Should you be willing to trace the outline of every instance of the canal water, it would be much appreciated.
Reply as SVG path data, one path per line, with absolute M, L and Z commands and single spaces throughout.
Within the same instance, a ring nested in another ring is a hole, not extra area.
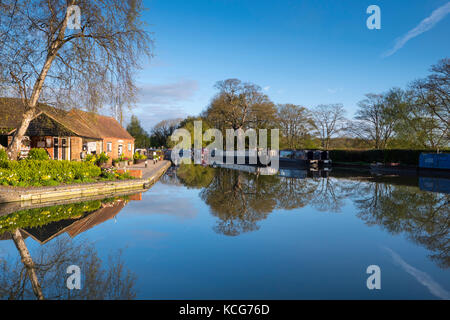
M 44 207 L 33 207 L 7 214 L 0 207 L 0 299 L 34 299 L 38 290 L 48 299 L 355 299 L 450 299 L 449 180 L 423 177 L 377 177 L 363 171 L 334 170 L 330 172 L 310 172 L 298 170 L 284 170 L 277 176 L 268 176 L 237 170 L 196 166 L 184 166 L 171 169 L 146 193 Z M 81 289 L 67 290 L 67 279 L 76 273 L 66 273 L 70 265 L 80 267 Z M 38 285 L 33 286 L 26 274 L 36 276 Z M 32 260 L 25 263 L 19 258 L 28 252 Z M 368 266 L 379 266 L 379 273 L 371 271 L 367 273 Z

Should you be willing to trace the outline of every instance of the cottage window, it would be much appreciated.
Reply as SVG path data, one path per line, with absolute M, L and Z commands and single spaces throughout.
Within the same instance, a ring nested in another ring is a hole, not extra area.
M 111 142 L 107 142 L 107 152 L 112 152 L 112 143 Z
M 132 149 L 132 145 L 130 142 L 128 145 L 128 151 L 130 151 L 131 153 Z

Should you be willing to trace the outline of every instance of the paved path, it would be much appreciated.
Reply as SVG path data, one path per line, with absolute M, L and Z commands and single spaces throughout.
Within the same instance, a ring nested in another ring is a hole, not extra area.
M 148 163 L 147 168 L 145 168 L 145 163 L 137 164 L 135 164 L 131 166 L 127 166 L 126 169 L 133 169 L 142 170 L 142 177 L 143 179 L 147 179 L 151 177 L 169 162 L 170 161 L 166 160 L 159 161 L 155 164 L 152 163 L 154 162 L 149 160 Z

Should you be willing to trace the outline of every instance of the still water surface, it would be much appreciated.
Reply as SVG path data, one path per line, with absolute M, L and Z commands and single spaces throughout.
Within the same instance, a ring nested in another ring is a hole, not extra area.
M 129 298 L 146 299 L 450 299 L 449 180 L 412 177 L 376 177 L 357 171 L 334 171 L 330 173 L 308 173 L 301 171 L 282 171 L 283 176 L 263 176 L 236 170 L 205 168 L 197 165 L 170 170 L 154 187 L 142 194 L 34 209 L 0 216 L 0 292 L 0 299 L 35 299 L 35 294 L 28 278 L 23 276 L 27 272 L 35 274 L 43 295 L 52 299 L 78 298 L 101 299 Z M 66 288 L 66 267 L 73 264 L 82 268 L 82 289 L 69 292 Z M 381 269 L 381 290 L 368 290 L 366 268 L 377 264 Z M 20 260 L 20 237 L 24 241 L 33 261 L 28 270 Z

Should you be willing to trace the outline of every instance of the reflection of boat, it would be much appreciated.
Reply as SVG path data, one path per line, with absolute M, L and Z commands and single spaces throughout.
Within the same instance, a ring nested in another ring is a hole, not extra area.
M 283 177 L 303 179 L 308 177 L 315 178 L 323 177 L 327 178 L 331 169 L 329 168 L 318 168 L 309 170 L 309 169 L 282 168 L 278 170 L 274 168 L 268 167 L 257 167 L 248 165 L 228 164 L 216 164 L 215 167 L 217 167 L 241 171 L 249 173 L 265 175 L 278 175 Z
M 251 173 L 257 173 L 257 167 L 248 165 L 230 164 L 222 163 L 224 164 L 217 164 L 217 163 L 213 166 L 222 168 L 236 170 Z
M 450 194 L 450 179 L 441 178 L 427 177 L 419 177 L 419 186 L 421 190 L 425 191 L 443 193 Z
M 280 169 L 279 171 L 279 175 L 283 177 L 294 178 L 304 179 L 307 178 L 308 174 L 308 170 L 292 169 Z
M 278 170 L 274 168 L 268 167 L 258 167 L 250 165 L 230 164 L 216 164 L 212 167 L 218 167 L 222 168 L 236 170 L 251 173 L 265 175 L 276 175 L 278 172 Z
M 417 168 L 413 166 L 399 166 L 401 165 L 396 163 L 394 164 L 375 163 L 370 165 L 370 170 L 372 174 L 379 175 L 416 175 L 417 173 Z

